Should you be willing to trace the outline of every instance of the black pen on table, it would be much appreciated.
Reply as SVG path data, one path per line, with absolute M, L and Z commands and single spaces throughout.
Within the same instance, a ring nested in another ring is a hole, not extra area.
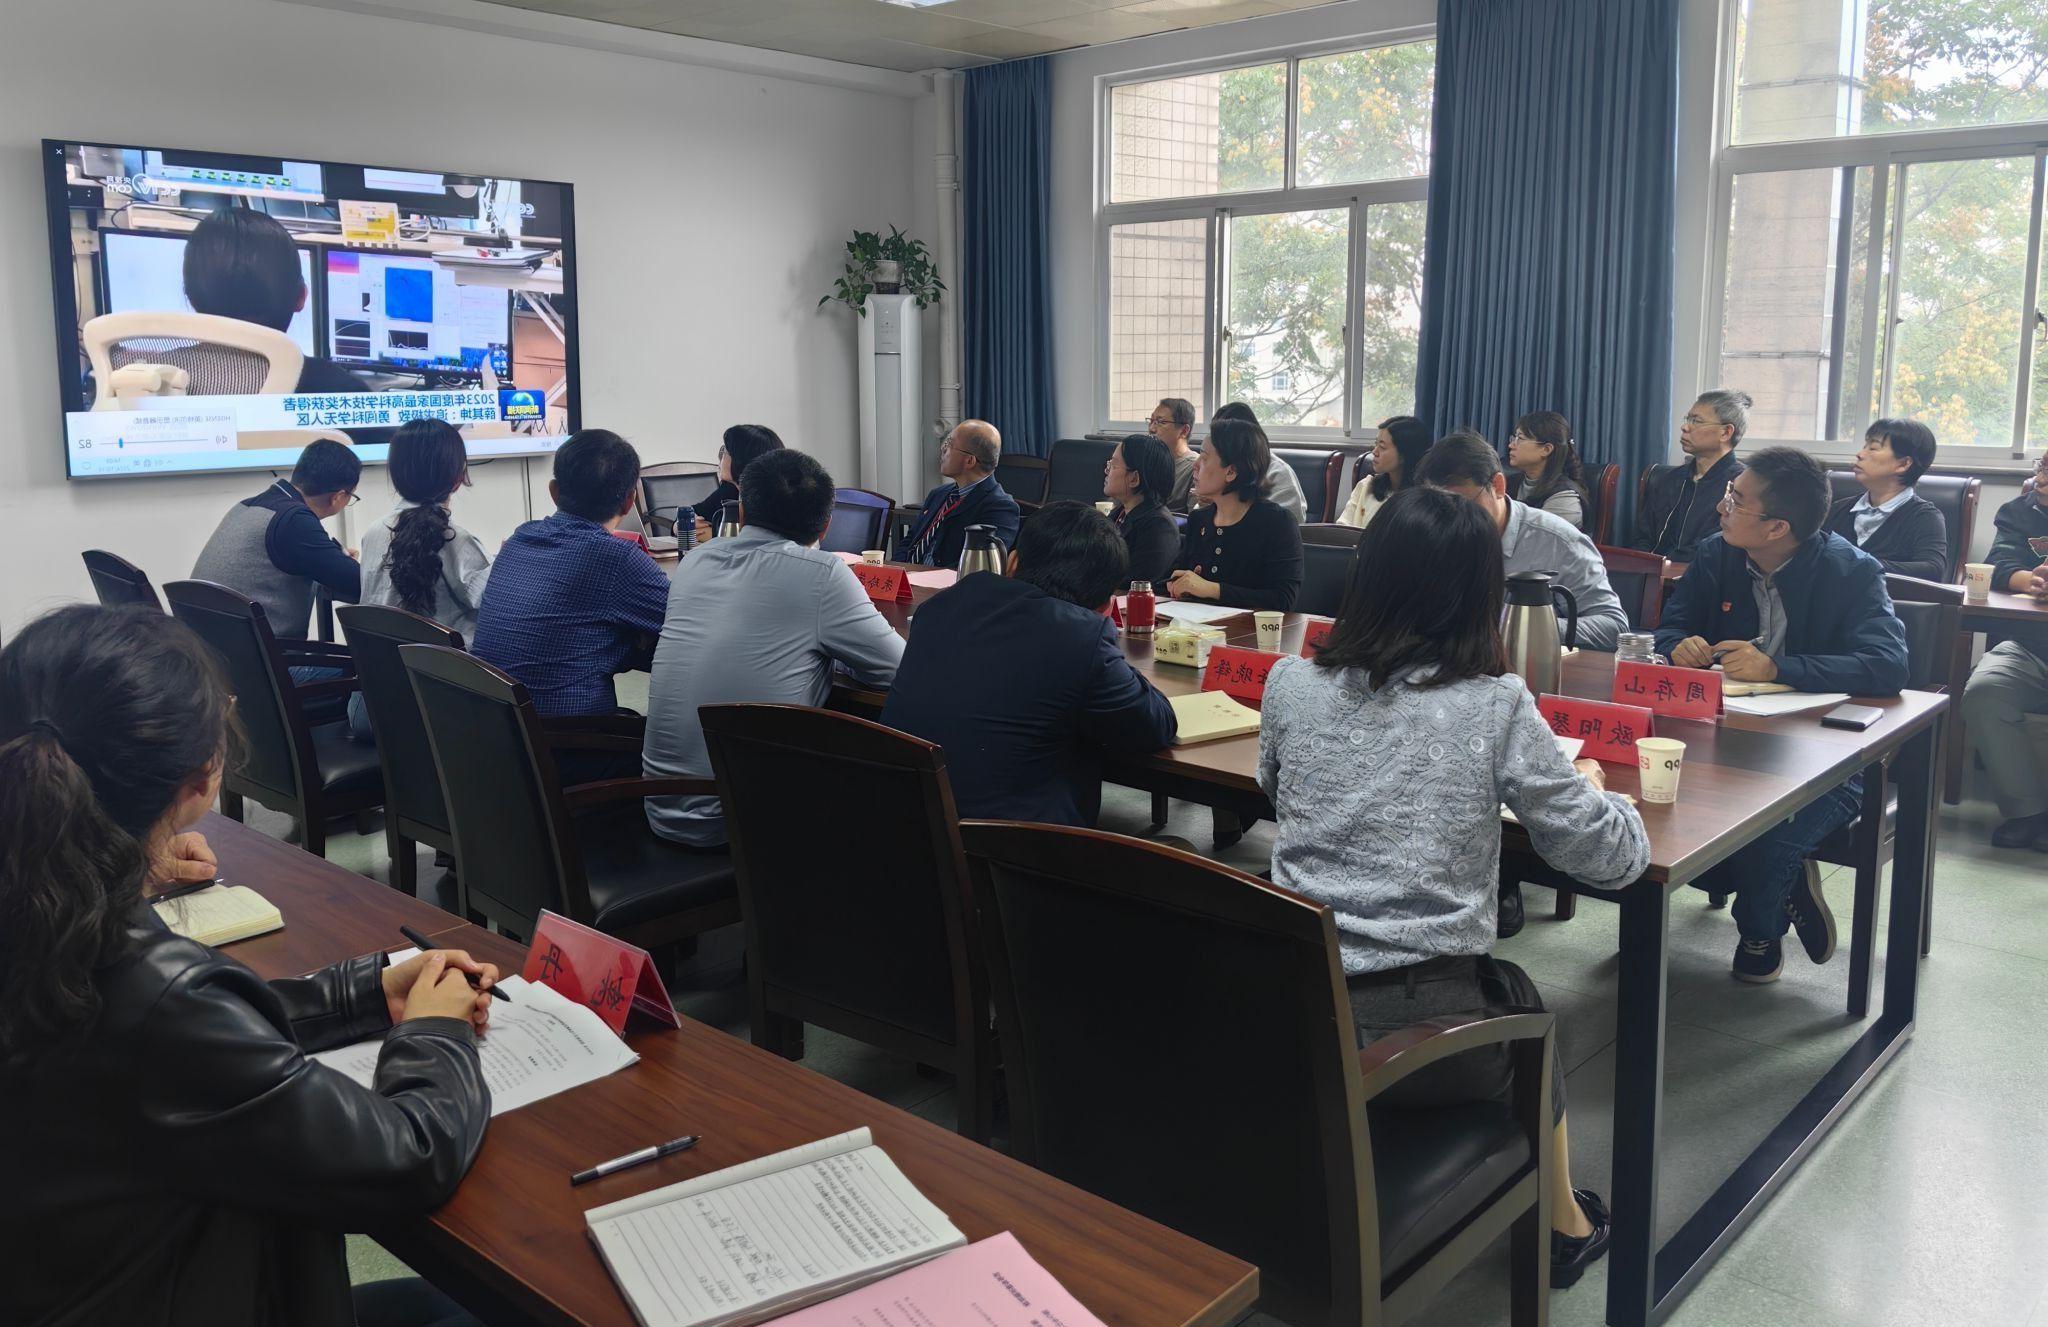
M 440 947 L 434 944 L 432 940 L 408 926 L 401 925 L 399 929 L 404 937 L 423 952 Z M 495 984 L 487 990 L 492 997 L 510 1003 L 510 997 Z M 475 974 L 465 974 L 471 987 L 477 987 L 479 979 Z
M 214 886 L 224 884 L 224 878 L 217 876 L 209 880 L 192 882 L 159 892 L 149 897 L 148 902 L 155 903 L 166 901 L 189 895 Z
M 700 1136 L 691 1135 L 648 1147 L 602 1163 L 592 1168 L 572 1174 L 570 1182 L 575 1187 L 643 1163 L 655 1160 L 689 1149 L 698 1143 Z
M 1711 663 L 1717 665 L 1721 663 L 1728 651 L 1717 651 L 1712 652 Z M 1764 639 L 1760 637 L 1748 642 L 1752 647 L 1760 651 L 1764 648 Z

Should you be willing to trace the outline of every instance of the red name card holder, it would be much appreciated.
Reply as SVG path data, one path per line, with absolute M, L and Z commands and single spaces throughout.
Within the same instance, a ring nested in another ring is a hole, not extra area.
M 912 598 L 906 570 L 899 566 L 876 566 L 863 563 L 850 565 L 850 569 L 873 601 L 881 603 L 908 603 Z
M 1216 645 L 1210 651 L 1208 663 L 1203 673 L 1202 686 L 1203 691 L 1221 690 L 1235 699 L 1255 707 L 1261 703 L 1267 678 L 1273 666 L 1285 656 L 1275 653 Z
M 1637 764 L 1635 739 L 1653 735 L 1653 714 L 1648 708 L 1546 694 L 1538 698 L 1537 707 L 1544 720 L 1558 736 L 1582 740 L 1581 757 L 1633 767 Z
M 1304 624 L 1303 642 L 1300 652 L 1302 658 L 1313 658 L 1333 631 L 1334 622 L 1329 620 L 1311 619 Z
M 1612 699 L 1616 704 L 1649 708 L 1653 713 L 1674 718 L 1712 721 L 1722 713 L 1722 674 L 1713 671 L 1627 661 L 1617 663 Z
M 522 975 L 523 979 L 547 985 L 569 999 L 593 1008 L 614 1032 L 622 1032 L 629 1013 L 636 1010 L 674 1028 L 681 1022 L 649 953 L 547 910 L 541 912 Z

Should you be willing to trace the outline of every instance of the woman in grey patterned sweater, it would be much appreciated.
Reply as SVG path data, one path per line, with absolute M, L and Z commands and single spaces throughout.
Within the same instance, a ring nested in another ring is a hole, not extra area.
M 1621 888 L 1647 869 L 1649 848 L 1641 819 L 1627 798 L 1604 792 L 1597 762 L 1566 760 L 1519 677 L 1506 672 L 1499 634 L 1504 579 L 1500 534 L 1484 511 L 1441 490 L 1414 487 L 1397 491 L 1365 530 L 1350 587 L 1332 634 L 1314 660 L 1284 659 L 1269 675 L 1262 710 L 1259 778 L 1277 813 L 1272 880 L 1333 909 L 1360 1045 L 1426 1019 L 1508 1005 L 1542 1007 L 1534 985 L 1516 965 L 1492 958 L 1502 805 L 1512 808 L 1546 862 L 1594 888 Z M 1570 1286 L 1608 1247 L 1607 1211 L 1597 1195 L 1570 1187 L 1562 1073 L 1554 1057 L 1553 1285 Z M 1504 1051 L 1462 1055 L 1406 1080 L 1384 1100 L 1395 1107 L 1506 1098 L 1510 1073 Z

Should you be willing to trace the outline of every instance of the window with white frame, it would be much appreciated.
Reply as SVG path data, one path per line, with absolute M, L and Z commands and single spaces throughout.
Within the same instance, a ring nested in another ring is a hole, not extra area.
M 1413 410 L 1435 58 L 1434 41 L 1403 39 L 1361 49 L 1320 52 L 1113 84 L 1105 96 L 1099 247 L 1107 297 L 1099 415 L 1110 427 L 1139 427 L 1164 396 L 1190 399 L 1206 420 L 1223 401 L 1246 400 L 1274 434 L 1332 435 L 1371 429 L 1381 417 Z
M 1820 451 L 1853 450 L 1871 418 L 1916 417 L 1934 429 L 1945 462 L 2002 461 L 2048 441 L 2048 363 L 2041 289 L 2044 193 L 2048 193 L 2048 22 L 2040 5 L 1988 0 L 1729 0 L 1730 93 L 1716 180 L 1722 215 L 1710 378 L 1752 394 L 1751 438 L 1813 445 Z

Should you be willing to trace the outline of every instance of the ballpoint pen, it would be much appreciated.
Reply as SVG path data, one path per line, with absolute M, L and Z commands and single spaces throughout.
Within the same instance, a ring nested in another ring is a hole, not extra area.
M 408 926 L 401 925 L 400 930 L 403 936 L 422 951 L 438 948 L 432 940 Z M 492 997 L 510 1003 L 510 997 L 495 984 L 487 990 Z M 474 974 L 466 974 L 469 984 L 474 988 L 478 986 L 479 978 Z

